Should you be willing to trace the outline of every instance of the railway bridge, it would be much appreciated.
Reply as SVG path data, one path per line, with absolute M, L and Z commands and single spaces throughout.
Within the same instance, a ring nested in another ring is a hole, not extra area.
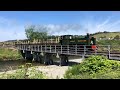
M 28 60 L 32 60 L 37 61 L 41 63 L 43 63 L 47 65 L 55 63 L 54 62 L 53 58 L 54 56 L 57 57 L 60 61 L 60 63 L 58 63 L 62 66 L 63 65 L 67 65 L 69 61 L 69 56 L 81 56 L 83 58 L 87 57 L 91 55 L 102 55 L 106 56 L 110 59 L 120 60 L 120 48 L 118 46 L 102 45 L 96 47 L 98 48 L 93 51 L 90 50 L 90 48 L 85 48 L 89 45 L 50 45 L 44 44 L 46 45 L 34 44 L 17 44 L 15 45 L 16 47 L 21 53 L 24 58 L 24 59 Z

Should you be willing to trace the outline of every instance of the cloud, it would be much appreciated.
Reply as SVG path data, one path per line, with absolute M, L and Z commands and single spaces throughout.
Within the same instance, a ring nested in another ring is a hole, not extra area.
M 93 33 L 97 32 L 101 31 L 99 32 L 108 31 L 114 31 L 112 32 L 116 31 L 120 31 L 120 19 L 115 19 L 115 17 L 111 15 L 112 16 L 105 16 L 103 17 L 105 18 L 101 17 L 95 19 L 96 16 L 95 15 L 91 16 L 90 15 L 90 19 L 88 15 L 87 19 L 82 19 L 82 21 L 78 24 L 51 24 L 43 25 L 39 25 L 35 28 L 39 28 L 39 30 L 37 30 L 42 32 L 45 31 L 49 33 L 51 35 L 63 35 L 67 34 L 78 35 L 85 35 L 87 33 Z
M 5 17 L 0 16 L 0 41 L 12 40 L 19 39 L 25 39 L 26 38 L 24 29 L 24 25 L 19 24 L 18 25 L 17 20 L 5 18 Z
M 79 24 L 48 24 L 46 25 L 36 25 L 35 28 L 36 31 L 44 32 L 48 32 L 48 34 L 53 35 L 57 35 L 55 34 L 59 35 L 68 34 L 75 34 L 76 33 L 77 35 L 79 30 L 81 32 L 87 30 Z M 25 28 L 29 28 L 30 25 L 29 25 Z M 83 31 L 83 29 L 84 29 L 84 30 Z M 71 32 L 72 32 L 73 33 L 71 33 Z
M 103 17 L 99 17 L 98 19 L 94 19 L 94 18 L 90 20 L 89 19 L 86 21 L 84 21 L 83 25 L 84 29 L 85 27 L 89 33 L 93 33 L 97 32 L 101 31 L 99 32 L 107 31 L 111 32 L 120 31 L 120 21 L 119 17 L 109 16 L 104 17 L 106 18 L 104 21 Z M 102 21 L 99 21 L 100 20 Z
M 111 17 L 108 17 L 104 22 L 103 20 L 102 24 L 100 24 L 96 27 L 99 28 L 104 26 L 110 21 Z

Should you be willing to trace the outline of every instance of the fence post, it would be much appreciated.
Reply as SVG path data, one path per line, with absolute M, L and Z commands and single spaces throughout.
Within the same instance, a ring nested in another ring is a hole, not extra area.
M 39 51 L 39 45 L 37 47 L 38 49 L 38 53 Z
M 84 56 L 86 53 L 86 46 L 84 44 Z
M 108 45 L 108 59 L 110 59 L 110 45 Z
M 67 52 L 69 55 L 69 45 L 67 45 Z
M 97 55 L 97 49 L 95 47 L 95 55 Z
M 56 52 L 56 44 L 55 46 L 55 54 Z
M 62 44 L 61 46 L 61 55 L 62 53 Z
M 84 53 L 82 57 L 83 58 L 85 58 L 86 50 L 86 46 L 84 44 Z
M 34 51 L 36 51 L 36 45 L 34 45 Z
M 77 45 L 75 45 L 75 53 L 77 56 Z
M 25 44 L 23 47 L 24 51 L 25 49 Z
M 50 54 L 51 52 L 51 44 L 50 46 Z
M 46 51 L 46 43 L 45 45 L 45 53 Z
M 42 51 L 42 44 L 41 46 L 41 53 Z

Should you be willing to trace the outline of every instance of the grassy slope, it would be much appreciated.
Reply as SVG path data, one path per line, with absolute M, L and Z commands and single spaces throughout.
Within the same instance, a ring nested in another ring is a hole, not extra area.
M 94 35 L 94 37 L 98 38 L 106 36 L 106 38 L 108 38 L 113 37 L 113 39 L 116 35 L 120 35 L 120 32 L 109 32 L 107 33 L 99 33 Z

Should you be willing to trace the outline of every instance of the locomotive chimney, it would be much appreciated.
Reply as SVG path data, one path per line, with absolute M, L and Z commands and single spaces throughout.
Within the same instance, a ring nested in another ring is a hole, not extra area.
M 90 38 L 90 36 L 88 32 L 87 34 L 87 38 Z

